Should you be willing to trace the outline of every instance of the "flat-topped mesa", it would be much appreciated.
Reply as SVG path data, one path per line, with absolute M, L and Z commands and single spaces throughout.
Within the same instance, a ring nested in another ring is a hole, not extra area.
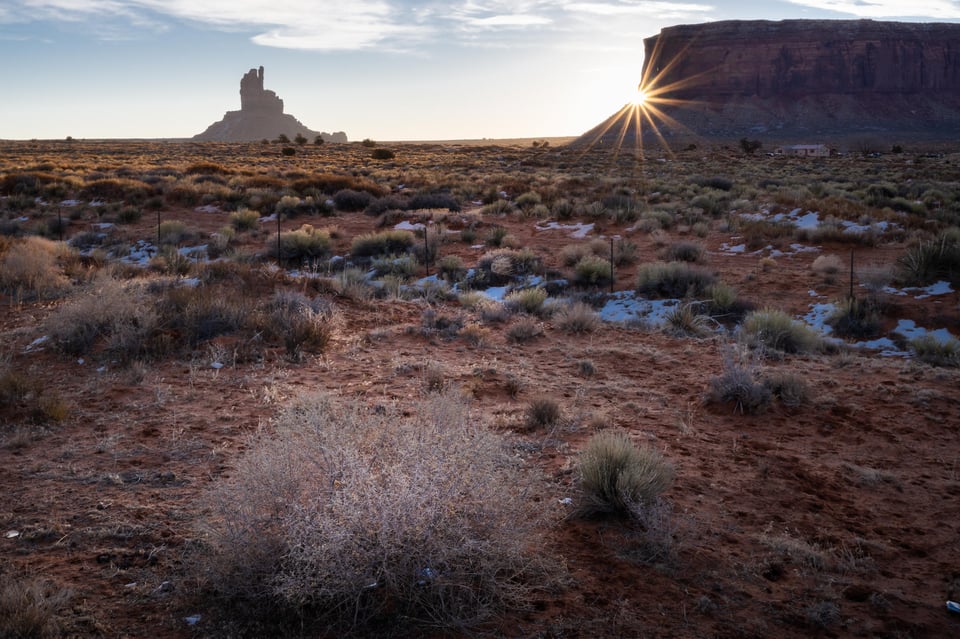
M 274 91 L 264 89 L 264 66 L 257 69 L 251 69 L 241 78 L 240 85 L 241 107 L 239 111 L 228 111 L 221 120 L 209 126 L 204 132 L 193 137 L 194 141 L 244 142 L 274 139 L 284 136 L 291 140 L 302 137 L 312 141 L 319 138 L 326 142 L 347 142 L 347 135 L 342 132 L 329 133 L 313 131 L 304 125 L 292 115 L 283 113 L 284 104 Z
M 726 21 L 664 28 L 658 35 L 645 39 L 644 78 L 665 72 L 657 84 L 665 87 L 675 82 L 686 83 L 676 94 L 680 98 L 716 99 L 753 96 L 760 97 L 869 94 L 960 93 L 960 24 L 881 22 L 871 21 L 785 20 L 780 22 L 762 21 Z
M 960 138 L 960 24 L 881 22 L 866 20 L 789 20 L 726 21 L 669 27 L 644 40 L 645 56 L 642 75 L 646 93 L 651 96 L 649 113 L 652 119 L 630 117 L 634 110 L 629 105 L 580 137 L 573 145 L 638 148 L 637 139 L 657 143 L 669 138 L 706 138 L 735 139 L 747 136 L 795 142 L 820 142 L 867 135 L 900 136 L 903 140 L 939 140 Z
M 283 114 L 283 101 L 272 91 L 264 89 L 264 67 L 260 65 L 259 69 L 251 69 L 242 77 L 240 85 L 241 111 L 254 111 L 279 114 Z

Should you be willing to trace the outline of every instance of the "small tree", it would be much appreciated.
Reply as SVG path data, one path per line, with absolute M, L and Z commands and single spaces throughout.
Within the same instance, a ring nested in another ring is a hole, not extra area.
M 285 144 L 289 144 L 291 142 L 290 141 L 289 137 L 285 134 L 281 133 L 277 138 L 277 142 Z
M 324 140 L 321 134 L 314 137 L 314 144 L 320 146 L 318 145 L 323 145 L 325 141 Z
M 361 142 L 362 146 L 370 148 L 375 147 L 377 143 L 373 140 L 369 138 L 366 138 Z
M 298 133 L 295 137 L 294 140 L 297 144 L 301 146 L 305 144 L 308 140 L 302 133 Z

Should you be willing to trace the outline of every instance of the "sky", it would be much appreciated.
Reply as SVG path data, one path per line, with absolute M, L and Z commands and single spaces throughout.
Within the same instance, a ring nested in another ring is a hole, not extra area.
M 185 138 L 201 132 L 229 111 L 240 109 L 239 80 L 248 69 L 265 66 L 265 86 L 283 98 L 286 110 L 314 131 L 345 131 L 350 140 L 435 140 L 579 136 L 615 112 L 635 95 L 643 63 L 643 40 L 667 26 L 731 19 L 857 19 L 960 22 L 960 0 L 597 0 L 419 0 L 0 0 L 0 139 Z

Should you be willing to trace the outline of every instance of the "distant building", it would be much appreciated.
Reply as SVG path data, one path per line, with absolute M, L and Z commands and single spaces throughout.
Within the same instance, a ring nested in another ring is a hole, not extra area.
M 774 154 L 801 157 L 830 157 L 830 151 L 828 147 L 822 144 L 810 144 L 802 145 L 791 145 L 778 147 L 774 150 Z

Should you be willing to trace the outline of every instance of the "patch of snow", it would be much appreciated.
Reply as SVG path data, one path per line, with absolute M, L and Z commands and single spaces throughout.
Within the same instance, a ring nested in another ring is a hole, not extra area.
M 819 212 L 809 212 L 803 216 L 798 216 L 800 209 L 795 209 L 790 215 L 794 224 L 798 229 L 807 230 L 814 230 L 820 225 Z
M 223 368 L 224 364 L 218 361 L 217 361 L 210 363 L 210 367 L 215 370 L 219 370 Z
M 182 256 L 189 257 L 196 257 L 203 252 L 205 254 L 207 250 L 207 245 L 205 244 L 201 245 L 189 247 L 181 247 L 178 251 Z
M 80 205 L 82 203 L 78 200 L 72 199 L 67 199 L 69 200 L 64 200 L 60 202 L 60 206 L 67 207 L 71 207 Z
M 21 216 L 17 218 L 13 221 L 20 222 L 25 222 L 29 221 L 30 218 L 27 216 Z
M 679 299 L 649 300 L 639 297 L 632 291 L 620 291 L 612 294 L 598 313 L 603 321 L 616 322 L 641 321 L 656 326 L 665 324 L 667 314 L 677 305 L 681 303 Z
M 507 293 L 511 288 L 510 286 L 502 286 L 498 287 L 491 287 L 479 290 L 477 292 L 492 300 L 501 302 L 504 300 Z
M 195 208 L 194 210 L 197 212 L 206 213 L 217 213 L 221 212 L 220 207 L 210 204 L 206 204 L 208 205 L 203 205 Z
M 741 254 L 745 253 L 746 249 L 746 244 L 739 244 L 731 247 L 728 243 L 723 243 L 720 248 L 721 251 L 730 254 Z
M 551 222 L 543 224 L 537 224 L 534 229 L 538 231 L 545 230 L 553 230 L 572 231 L 570 237 L 577 239 L 584 239 L 589 233 L 593 231 L 595 224 L 591 223 L 562 224 L 555 222 Z
M 939 343 L 944 344 L 956 338 L 946 328 L 936 329 L 932 330 L 917 326 L 914 320 L 900 319 L 894 333 L 901 335 L 908 341 L 928 335 L 936 339 Z
M 833 329 L 826 322 L 830 315 L 836 310 L 836 306 L 832 303 L 819 303 L 810 305 L 811 310 L 802 317 L 803 321 L 822 334 L 827 335 L 831 334 Z
M 121 262 L 138 266 L 147 266 L 150 260 L 157 252 L 157 247 L 151 243 L 144 240 L 138 240 L 131 248 L 129 253 L 119 258 Z
M 99 223 L 92 225 L 96 228 L 98 228 L 102 230 L 106 230 L 114 227 L 114 224 L 109 222 L 102 222 L 104 223 Z
M 918 300 L 923 299 L 931 296 L 944 295 L 954 292 L 949 282 L 945 281 L 940 281 L 936 283 L 921 289 L 911 289 L 914 290 L 919 290 L 923 293 L 914 297 Z
M 404 220 L 394 226 L 395 230 L 417 231 L 425 228 L 425 225 L 421 223 L 412 223 L 408 221 Z

